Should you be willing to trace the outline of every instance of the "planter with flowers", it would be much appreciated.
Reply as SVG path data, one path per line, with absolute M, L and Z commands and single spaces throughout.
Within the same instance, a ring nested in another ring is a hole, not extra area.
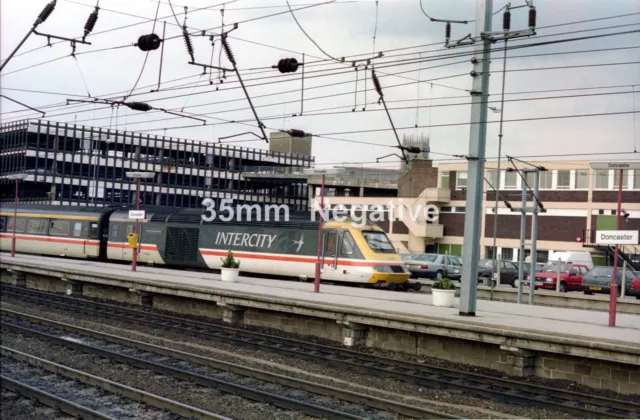
M 437 282 L 432 285 L 432 303 L 434 306 L 447 307 L 452 307 L 454 303 L 454 298 L 456 290 L 455 286 L 447 277 Z
M 236 282 L 239 275 L 239 271 L 240 261 L 234 259 L 233 252 L 229 251 L 225 259 L 221 259 L 222 261 L 221 274 L 221 280 L 228 282 Z

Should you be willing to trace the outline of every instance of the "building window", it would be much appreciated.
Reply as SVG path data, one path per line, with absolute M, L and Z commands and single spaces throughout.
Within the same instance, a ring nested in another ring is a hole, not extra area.
M 467 172 L 457 172 L 456 187 L 457 188 L 466 188 L 467 186 Z
M 454 207 L 454 212 L 457 213 L 464 213 L 466 212 L 466 208 L 464 207 Z
M 494 259 L 494 255 L 493 252 L 494 248 L 491 246 L 486 246 L 485 251 L 485 258 L 488 259 Z
M 517 172 L 513 171 L 508 171 L 510 172 L 505 172 L 505 178 L 504 183 L 505 189 L 516 189 L 520 187 L 519 182 L 519 175 Z
M 441 172 L 440 175 L 440 184 L 441 188 L 447 189 L 450 188 L 450 173 L 448 172 Z
M 640 170 L 636 169 L 635 171 L 634 169 L 633 184 L 632 188 L 635 189 L 640 189 Z
M 452 207 L 444 206 L 440 208 L 440 213 L 452 213 Z
M 487 171 L 487 175 L 486 177 L 489 183 L 488 186 L 489 190 L 493 191 L 494 189 L 499 191 L 500 187 L 498 181 L 498 171 L 496 170 L 489 170 Z
M 69 235 L 70 227 L 70 222 L 66 221 L 51 221 L 50 224 L 50 234 L 53 236 L 67 236 Z
M 576 189 L 588 189 L 589 170 L 576 170 Z
M 28 225 L 28 233 L 37 234 L 45 234 L 46 232 L 47 225 L 47 221 L 45 220 L 29 220 Z
M 571 187 L 571 171 L 567 170 L 558 170 L 557 173 L 557 189 L 570 189 Z
M 594 188 L 597 189 L 608 189 L 609 187 L 609 171 L 607 170 L 598 170 L 595 172 L 594 181 Z
M 539 178 L 539 190 L 546 189 L 552 189 L 552 176 L 550 172 L 546 171 L 541 171 Z M 528 185 L 532 190 L 535 188 L 535 172 L 528 172 L 525 174 L 525 178 Z
M 613 188 L 617 190 L 619 187 L 619 170 L 614 170 L 613 173 Z M 628 185 L 629 171 L 627 170 L 623 170 L 622 187 L 624 189 L 628 189 Z
M 502 248 L 501 255 L 501 259 L 504 260 L 509 261 L 513 260 L 513 248 Z

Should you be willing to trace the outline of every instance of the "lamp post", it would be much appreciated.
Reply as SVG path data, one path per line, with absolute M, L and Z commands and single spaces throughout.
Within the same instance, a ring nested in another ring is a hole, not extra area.
M 11 252 L 11 256 L 15 257 L 16 232 L 17 218 L 17 209 L 19 198 L 19 181 L 27 178 L 28 174 L 22 173 L 18 173 L 16 174 L 11 174 L 6 177 L 9 179 L 15 180 L 15 188 L 14 209 L 13 230 Z
M 139 210 L 140 202 L 140 188 L 142 179 L 150 179 L 154 177 L 156 173 L 150 172 L 126 172 L 126 177 L 137 180 L 136 203 L 136 211 Z M 132 262 L 132 271 L 136 271 L 137 265 L 137 255 L 139 251 L 140 247 L 137 239 L 139 236 L 139 219 L 140 218 L 136 217 L 136 223 L 135 227 L 136 241 L 135 248 L 133 249 Z

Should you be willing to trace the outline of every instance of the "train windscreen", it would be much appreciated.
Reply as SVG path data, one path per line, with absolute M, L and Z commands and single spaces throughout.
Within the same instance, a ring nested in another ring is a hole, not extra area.
M 393 253 L 396 252 L 395 249 L 387 237 L 383 232 L 371 231 L 363 231 L 362 234 L 370 248 L 375 252 Z

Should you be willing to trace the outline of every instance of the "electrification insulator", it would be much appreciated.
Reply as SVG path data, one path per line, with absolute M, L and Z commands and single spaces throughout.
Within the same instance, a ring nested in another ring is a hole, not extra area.
M 529 14 L 528 19 L 529 27 L 532 29 L 536 27 L 536 12 L 537 14 L 535 7 L 531 6 L 529 10 Z
M 503 30 L 505 31 L 509 31 L 510 29 L 511 18 L 511 14 L 509 10 L 506 10 L 503 15 Z
M 378 78 L 373 69 L 372 70 L 372 80 L 374 84 L 374 86 L 380 97 L 383 97 L 382 88 Z
M 83 41 L 85 40 L 86 36 L 88 36 L 92 31 L 93 30 L 98 19 L 98 14 L 99 8 L 97 5 L 94 10 L 89 16 L 85 24 L 84 28 L 84 32 Z
M 278 65 L 278 70 L 282 73 L 287 73 L 296 72 L 299 66 L 299 65 L 298 61 L 294 58 L 286 58 L 288 59 L 283 59 L 279 60 Z
M 422 152 L 422 149 L 416 146 L 403 146 L 402 148 L 406 151 L 410 153 L 418 154 Z
M 133 110 L 146 112 L 151 110 L 153 109 L 149 104 L 141 102 L 128 102 L 123 104 Z
M 227 41 L 226 36 L 225 36 L 223 37 L 222 38 L 222 44 L 225 51 L 225 53 L 229 61 L 230 62 L 235 65 L 236 63 L 235 58 L 231 49 Z
M 50 16 L 54 9 L 56 5 L 57 0 L 53 0 L 44 7 L 34 24 L 34 26 L 37 26 L 45 21 Z
M 288 134 L 292 137 L 302 138 L 307 136 L 307 134 L 302 130 L 295 129 L 291 129 L 287 131 L 287 135 Z
M 137 45 L 143 51 L 149 51 L 158 49 L 161 43 L 161 39 L 158 35 L 151 33 L 153 34 L 144 35 L 139 37 Z
M 446 40 L 449 40 L 451 36 L 451 23 L 449 22 L 447 22 L 445 28 L 445 36 Z
M 185 27 L 183 27 L 183 36 L 188 54 L 190 55 L 192 63 L 194 60 L 194 50 L 192 42 L 189 34 Z

